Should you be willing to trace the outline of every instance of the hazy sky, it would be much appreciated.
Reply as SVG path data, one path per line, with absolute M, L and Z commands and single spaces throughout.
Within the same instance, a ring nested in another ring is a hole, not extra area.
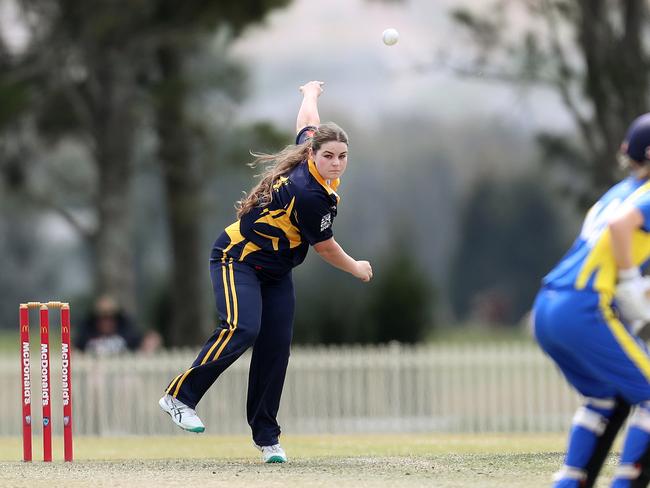
M 15 1 L 7 0 L 0 0 L 0 29 L 4 37 L 4 41 L 12 48 L 16 49 L 20 49 L 24 47 L 28 41 L 28 32 L 24 25 L 19 20 L 19 13 Z
M 449 9 L 454 6 L 471 4 L 480 5 L 481 0 L 406 0 L 402 3 L 390 4 L 365 0 L 295 0 L 289 8 L 272 14 L 264 25 L 250 30 L 235 44 L 233 53 L 250 68 L 252 93 L 242 108 L 244 118 L 260 119 L 269 118 L 281 124 L 292 124 L 299 99 L 296 89 L 302 82 L 314 79 L 326 81 L 326 91 L 321 104 L 323 117 L 344 113 L 346 117 L 368 124 L 386 117 L 414 114 L 455 122 L 469 118 L 498 118 L 519 127 L 570 126 L 570 121 L 557 97 L 544 90 L 530 90 L 525 93 L 511 86 L 502 86 L 479 80 L 460 80 L 441 69 L 418 72 L 414 67 L 430 62 L 440 50 L 462 57 L 468 50 L 462 31 L 449 20 Z M 401 33 L 398 45 L 387 47 L 381 41 L 381 34 L 386 27 L 394 27 Z
M 548 91 L 519 89 L 478 80 L 458 79 L 442 68 L 419 71 L 415 67 L 430 64 L 439 52 L 451 53 L 457 59 L 471 52 L 462 31 L 449 20 L 450 8 L 468 5 L 485 9 L 485 0 L 406 0 L 391 3 L 378 0 L 293 0 L 289 8 L 273 12 L 263 25 L 250 29 L 235 43 L 233 55 L 249 67 L 252 93 L 240 110 L 245 119 L 270 119 L 282 125 L 292 124 L 299 99 L 296 88 L 305 81 L 319 78 L 327 83 L 322 108 L 324 118 L 329 119 L 341 115 L 367 125 L 386 117 L 412 114 L 454 123 L 470 118 L 498 118 L 515 126 L 534 129 L 543 126 L 571 128 L 571 122 L 558 98 Z M 26 40 L 26 32 L 16 20 L 15 2 L 0 0 L 0 19 L 11 46 L 20 47 Z M 386 27 L 394 27 L 401 33 L 398 45 L 387 47 L 381 41 L 381 34 Z

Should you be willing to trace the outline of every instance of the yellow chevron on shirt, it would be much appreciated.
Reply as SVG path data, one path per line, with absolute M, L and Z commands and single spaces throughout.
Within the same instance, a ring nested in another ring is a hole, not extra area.
M 588 290 L 605 293 L 613 293 L 616 285 L 618 271 L 613 253 L 611 232 L 609 227 L 612 219 L 632 208 L 637 208 L 644 216 L 644 225 L 633 232 L 631 242 L 633 264 L 640 267 L 648 266 L 650 255 L 650 234 L 648 230 L 650 223 L 650 180 L 630 176 L 610 188 L 592 207 L 586 216 L 578 236 L 569 250 L 559 262 L 543 279 L 543 285 L 552 288 L 573 288 L 579 290 Z
M 294 225 L 291 220 L 291 216 L 295 202 L 295 195 L 285 208 L 274 210 L 264 209 L 255 223 L 263 223 L 281 230 L 285 235 L 289 243 L 289 248 L 294 248 L 298 246 L 302 243 L 300 232 Z
M 338 196 L 335 191 L 339 183 L 338 179 L 324 180 L 318 173 L 314 162 L 305 160 L 274 180 L 270 199 L 261 200 L 240 217 L 238 221 L 228 226 L 215 242 L 211 258 L 213 262 L 220 259 L 222 252 L 236 261 L 248 263 L 264 273 L 284 274 L 305 260 L 310 245 L 331 238 L 333 234 L 332 223 L 337 214 Z
M 241 234 L 240 227 L 240 220 L 238 220 L 226 228 L 225 227 L 225 231 L 228 236 L 230 240 L 229 245 L 225 248 L 223 252 L 225 254 L 235 246 L 245 240 L 245 237 Z
M 253 252 L 259 251 L 261 248 L 257 245 L 252 242 L 247 242 L 243 249 L 239 259 L 239 261 L 243 261 L 247 255 Z
M 576 282 L 576 289 L 584 289 L 592 276 L 594 276 L 593 289 L 600 292 L 614 293 L 617 277 L 617 268 L 612 250 L 610 230 L 606 229 L 601 236 L 587 257 L 578 275 Z M 645 262 L 650 256 L 650 234 L 641 230 L 637 230 L 633 232 L 632 241 L 632 256 L 634 265 L 638 266 Z
M 279 251 L 279 237 L 271 236 L 256 230 L 254 232 L 264 238 L 268 239 L 272 242 L 272 246 L 275 251 Z
M 230 242 L 223 252 L 226 253 L 239 244 L 245 242 L 246 238 L 241 234 L 240 225 L 241 221 L 238 220 L 226 228 L 225 231 L 229 238 Z M 259 246 L 250 241 L 245 244 L 238 260 L 243 261 L 247 255 L 261 249 Z

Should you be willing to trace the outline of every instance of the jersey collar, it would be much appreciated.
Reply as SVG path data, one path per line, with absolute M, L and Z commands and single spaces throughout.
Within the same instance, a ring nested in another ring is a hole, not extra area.
M 320 174 L 318 171 L 314 161 L 309 158 L 308 165 L 309 171 L 319 184 L 326 190 L 329 195 L 334 195 L 339 202 L 340 198 L 336 191 L 340 183 L 340 178 L 336 178 L 335 180 L 330 180 L 329 184 Z

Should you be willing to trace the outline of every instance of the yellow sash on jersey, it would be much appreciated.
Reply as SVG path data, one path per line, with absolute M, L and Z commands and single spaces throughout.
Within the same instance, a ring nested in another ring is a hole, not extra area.
M 650 383 L 650 359 L 646 353 L 637 342 L 634 336 L 629 332 L 621 321 L 617 317 L 611 307 L 611 303 L 613 295 L 608 293 L 599 293 L 599 307 L 608 327 L 625 353 Z

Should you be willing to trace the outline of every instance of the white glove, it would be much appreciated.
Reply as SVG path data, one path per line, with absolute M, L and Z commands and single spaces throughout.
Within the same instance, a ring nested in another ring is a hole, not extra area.
M 650 278 L 641 276 L 640 272 L 638 268 L 632 268 L 619 271 L 619 282 L 615 294 L 615 301 L 622 318 L 628 323 L 632 324 L 639 321 L 644 323 L 650 321 Z

